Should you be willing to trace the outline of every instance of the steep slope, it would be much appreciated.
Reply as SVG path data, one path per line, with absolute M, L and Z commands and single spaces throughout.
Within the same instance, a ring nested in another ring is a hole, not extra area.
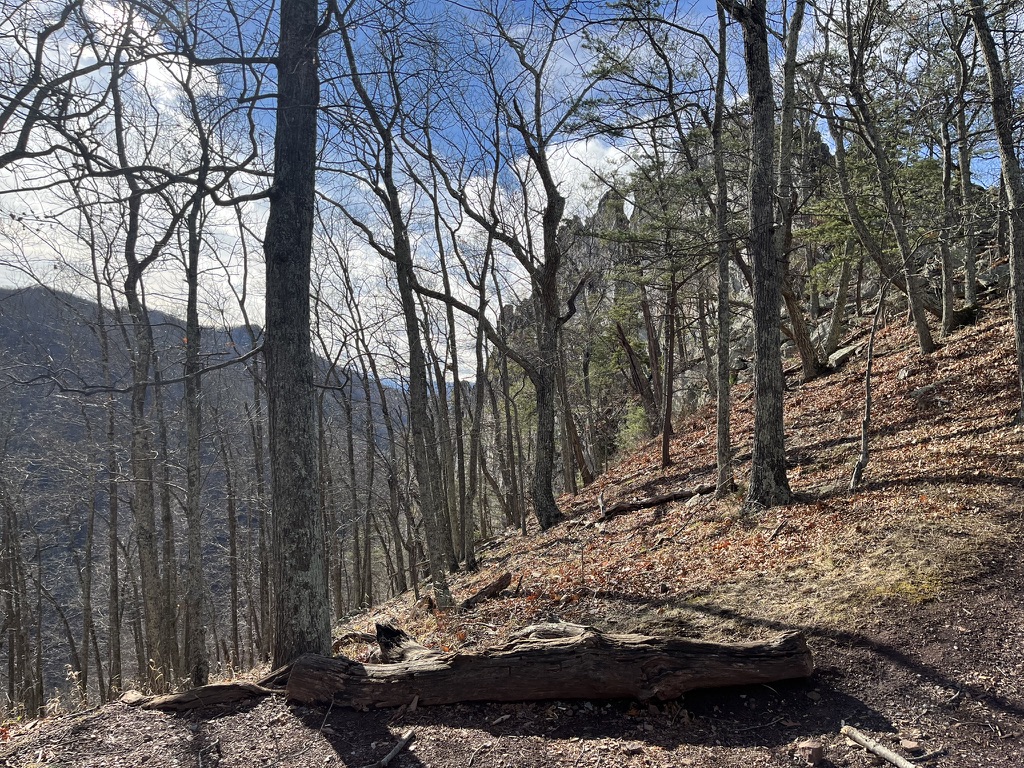
M 338 630 L 368 630 L 374 618 L 388 614 L 428 645 L 448 648 L 491 644 L 515 628 L 541 619 L 560 619 L 617 629 L 734 639 L 798 628 L 808 636 L 819 670 L 807 681 L 692 694 L 663 706 L 571 702 L 531 705 L 473 705 L 374 713 L 289 709 L 277 699 L 192 722 L 115 705 L 82 716 L 57 718 L 25 734 L 14 730 L 5 758 L 71 765 L 137 765 L 156 748 L 166 749 L 181 765 L 364 765 L 383 756 L 408 727 L 416 727 L 415 750 L 401 754 L 392 765 L 466 766 L 601 765 L 650 766 L 792 766 L 795 744 L 809 736 L 823 741 L 829 766 L 868 766 L 874 762 L 838 734 L 845 720 L 905 754 L 936 753 L 926 764 L 936 766 L 1024 765 L 1024 614 L 1021 510 L 1024 506 L 1024 430 L 1009 425 L 1015 410 L 1012 339 L 1004 308 L 996 308 L 926 359 L 913 350 L 910 332 L 896 323 L 879 332 L 871 461 L 861 490 L 846 489 L 858 449 L 865 361 L 860 356 L 836 373 L 804 385 L 789 381 L 787 412 L 791 481 L 800 503 L 756 514 L 743 514 L 740 494 L 719 503 L 705 496 L 599 521 L 599 494 L 606 506 L 712 482 L 714 437 L 712 415 L 701 411 L 677 428 L 670 471 L 660 471 L 656 445 L 629 458 L 582 495 L 560 499 L 569 519 L 555 529 L 523 538 L 511 532 L 481 547 L 482 570 L 453 580 L 456 598 L 465 598 L 506 570 L 514 575 L 510 591 L 469 611 L 442 615 L 416 610 L 412 596 L 403 596 Z M 752 421 L 747 390 L 738 389 L 734 423 L 739 480 L 745 475 Z M 366 656 L 368 646 L 346 645 L 346 655 Z

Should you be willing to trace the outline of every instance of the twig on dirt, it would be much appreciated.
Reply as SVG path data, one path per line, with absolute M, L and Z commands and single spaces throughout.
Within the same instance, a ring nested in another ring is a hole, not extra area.
M 781 722 L 786 718 L 780 717 L 767 723 L 750 726 L 742 728 L 734 729 L 734 732 L 742 732 L 756 730 L 773 726 Z
M 918 763 L 929 761 L 934 759 L 946 753 L 948 751 L 944 745 L 935 750 L 915 757 L 910 758 L 911 762 Z
M 491 742 L 485 742 L 479 746 L 473 751 L 469 760 L 467 764 L 467 768 L 472 768 L 474 762 L 477 755 L 483 750 L 489 748 L 493 746 Z
M 914 764 L 880 744 L 851 726 L 843 725 L 840 732 L 872 753 L 885 760 L 898 768 L 914 768 Z
M 402 735 L 399 741 L 391 751 L 383 758 L 375 762 L 364 767 L 365 768 L 385 768 L 406 746 L 413 738 L 415 731 L 412 729 Z
M 332 711 L 334 701 L 332 699 L 326 711 L 320 727 L 317 731 L 322 732 Z

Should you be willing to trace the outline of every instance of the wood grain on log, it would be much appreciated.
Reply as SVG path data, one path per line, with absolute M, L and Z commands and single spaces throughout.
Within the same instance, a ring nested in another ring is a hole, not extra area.
M 420 703 L 434 705 L 473 701 L 521 701 L 555 699 L 606 699 L 625 698 L 669 700 L 695 688 L 764 683 L 809 675 L 813 669 L 812 657 L 801 634 L 792 632 L 767 643 L 720 644 L 675 638 L 604 634 L 590 628 L 575 636 L 542 637 L 536 632 L 478 652 L 449 652 L 392 664 L 368 665 L 346 659 L 307 655 L 295 660 L 285 694 L 292 701 L 309 704 L 330 702 L 355 708 L 400 706 L 418 695 Z

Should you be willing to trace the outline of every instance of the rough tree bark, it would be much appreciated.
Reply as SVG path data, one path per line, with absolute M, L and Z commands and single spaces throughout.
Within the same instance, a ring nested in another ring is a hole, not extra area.
M 790 503 L 792 495 L 786 475 L 783 412 L 784 381 L 781 357 L 780 307 L 782 299 L 782 264 L 773 235 L 774 219 L 774 103 L 772 89 L 765 0 L 752 0 L 745 4 L 723 0 L 724 5 L 742 25 L 752 124 L 750 153 L 748 250 L 753 271 L 754 358 L 754 435 L 750 481 L 746 502 L 750 506 L 768 507 Z
M 1024 423 L 1024 175 L 1015 147 L 1013 131 L 1014 123 L 1014 112 L 1011 93 L 1007 86 L 999 56 L 988 21 L 984 0 L 970 0 L 970 17 L 985 59 L 989 80 L 989 88 L 993 118 L 1000 153 L 1002 176 L 1007 192 L 1010 244 L 1010 281 L 1011 305 L 1017 356 L 1017 370 L 1020 395 L 1016 424 Z
M 328 653 L 330 648 L 329 607 L 324 528 L 317 495 L 319 486 L 315 421 L 309 297 L 317 141 L 317 110 L 319 99 L 316 0 L 282 0 L 280 11 L 281 32 L 278 59 L 278 97 L 273 186 L 265 241 L 266 271 L 266 354 L 272 489 L 275 635 L 273 657 L 278 665 L 305 653 Z
M 307 704 L 329 704 L 356 708 L 401 706 L 415 700 L 420 704 L 439 705 L 470 701 L 524 701 L 554 699 L 608 699 L 671 700 L 694 688 L 757 684 L 808 676 L 814 671 L 813 659 L 801 633 L 790 632 L 767 641 L 729 644 L 627 634 L 603 634 L 593 628 L 570 624 L 539 624 L 520 629 L 506 643 L 476 652 L 442 653 L 420 645 L 402 631 L 388 624 L 377 624 L 376 637 L 384 664 L 364 664 L 341 657 L 331 658 L 309 654 L 253 683 L 242 682 L 215 684 L 167 696 L 146 697 L 134 692 L 121 700 L 147 708 L 180 712 L 283 692 L 291 701 Z M 287 680 L 285 689 L 267 688 Z
M 726 644 L 637 635 L 606 635 L 592 628 L 565 624 L 528 626 L 508 642 L 476 653 L 438 653 L 404 640 L 400 633 L 386 642 L 398 650 L 388 655 L 403 659 L 391 664 L 367 665 L 346 659 L 306 655 L 295 661 L 285 691 L 290 700 L 306 704 L 334 703 L 358 708 L 400 706 L 418 696 L 419 704 L 436 705 L 468 701 L 521 701 L 555 699 L 611 699 L 670 700 L 694 688 L 763 683 L 809 675 L 814 670 L 811 655 L 801 634 L 789 633 L 769 642 Z
M 785 36 L 785 50 L 779 145 L 777 198 L 780 204 L 778 224 L 774 234 L 776 252 L 782 263 L 783 275 L 783 296 L 789 317 L 794 342 L 800 356 L 803 381 L 809 381 L 820 374 L 821 369 L 799 297 L 794 289 L 789 260 L 789 252 L 792 247 L 793 220 L 796 212 L 797 196 L 794 182 L 793 161 L 793 140 L 796 105 L 795 89 L 798 45 L 806 4 L 805 0 L 796 0 Z
M 728 75 L 726 51 L 727 39 L 727 22 L 724 10 L 720 5 L 717 10 L 718 20 L 718 61 L 715 92 L 715 110 L 712 127 L 715 196 L 714 209 L 717 244 L 717 322 L 718 328 L 717 355 L 716 447 L 717 481 L 716 497 L 723 498 L 736 488 L 732 464 L 730 395 L 731 391 L 730 348 L 731 335 L 730 292 L 730 247 L 728 225 L 728 182 L 725 165 L 723 140 L 726 84 Z

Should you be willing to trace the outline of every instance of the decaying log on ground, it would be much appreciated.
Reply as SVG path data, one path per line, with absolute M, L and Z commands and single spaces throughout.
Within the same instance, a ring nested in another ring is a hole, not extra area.
M 485 600 L 494 597 L 511 585 L 512 576 L 510 572 L 506 572 L 498 578 L 461 603 L 461 608 L 468 609 Z
M 721 644 L 666 637 L 604 634 L 594 629 L 562 625 L 538 625 L 530 634 L 478 652 L 428 652 L 417 658 L 392 664 L 368 665 L 345 659 L 306 655 L 294 661 L 285 696 L 294 701 L 307 704 L 328 703 L 356 708 L 400 706 L 417 697 L 420 704 L 434 705 L 473 701 L 523 701 L 553 699 L 609 699 L 624 698 L 668 700 L 696 688 L 763 683 L 810 675 L 814 666 L 803 636 L 793 632 L 766 643 Z
M 173 712 L 182 712 L 220 704 L 234 704 L 283 691 L 263 687 L 252 683 L 238 681 L 230 683 L 217 683 L 199 687 L 179 693 L 148 697 L 133 703 L 138 703 L 145 709 L 152 709 Z
M 672 502 L 686 500 L 696 496 L 705 495 L 715 492 L 717 486 L 711 485 L 703 485 L 693 489 L 681 489 L 670 493 L 634 501 L 616 503 L 603 509 L 603 513 L 599 519 L 604 520 L 620 515 L 658 506 Z

